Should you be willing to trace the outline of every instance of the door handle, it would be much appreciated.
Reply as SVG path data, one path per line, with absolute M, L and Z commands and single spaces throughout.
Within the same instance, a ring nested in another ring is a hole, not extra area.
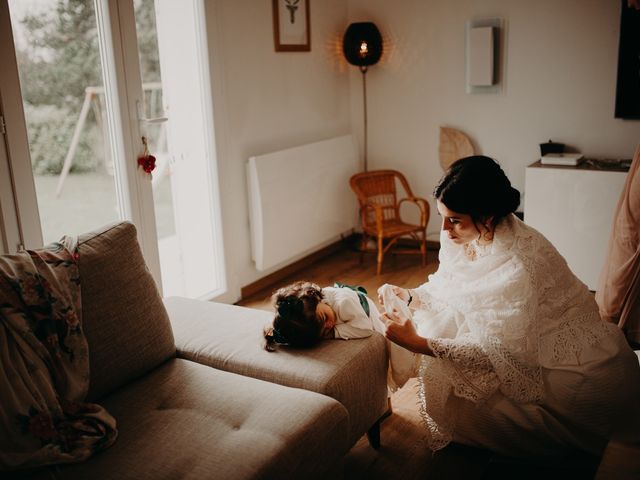
M 147 124 L 158 124 L 163 123 L 168 121 L 168 117 L 164 116 L 158 117 L 147 118 L 144 113 L 144 108 L 142 102 L 136 100 L 137 112 L 137 118 L 139 122 L 143 122 Z

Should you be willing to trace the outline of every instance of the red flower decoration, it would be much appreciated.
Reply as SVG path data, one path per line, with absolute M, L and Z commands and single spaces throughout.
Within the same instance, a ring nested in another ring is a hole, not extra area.
M 155 169 L 156 163 L 156 159 L 153 155 L 147 154 L 143 154 L 138 157 L 137 162 L 139 166 L 141 166 L 144 171 L 149 174 Z

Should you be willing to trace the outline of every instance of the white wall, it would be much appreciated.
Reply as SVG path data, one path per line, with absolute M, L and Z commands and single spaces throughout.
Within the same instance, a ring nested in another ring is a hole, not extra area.
M 620 4 L 618 0 L 401 0 L 349 0 L 349 21 L 374 21 L 383 34 L 386 49 L 380 63 L 367 72 L 369 155 L 370 168 L 394 167 L 402 171 L 410 178 L 415 193 L 428 198 L 442 173 L 438 160 L 439 126 L 448 126 L 460 129 L 469 135 L 480 153 L 494 157 L 501 163 L 516 188 L 524 190 L 525 167 L 539 158 L 539 143 L 552 139 L 573 146 L 587 156 L 630 159 L 640 139 L 640 122 L 614 119 Z M 503 92 L 495 94 L 465 94 L 465 22 L 469 19 L 502 17 L 506 28 Z M 354 131 L 361 132 L 362 105 L 360 73 L 351 73 L 351 104 Z M 433 207 L 429 231 L 438 231 L 438 219 Z
M 220 180 L 225 253 L 229 292 L 217 300 L 235 302 L 239 297 L 241 288 L 270 273 L 257 271 L 251 259 L 250 234 L 245 166 L 249 157 L 349 133 L 349 81 L 346 64 L 340 53 L 340 42 L 347 23 L 347 4 L 342 0 L 311 0 L 311 52 L 274 52 L 274 45 L 271 0 L 207 0 L 206 17 L 209 40 L 219 176 Z M 318 175 L 322 175 L 322 165 L 318 165 Z
M 343 61 L 339 44 L 346 25 L 354 21 L 375 21 L 385 38 L 385 52 L 380 63 L 367 72 L 369 120 L 369 168 L 394 167 L 406 173 L 416 193 L 428 198 L 442 173 L 438 160 L 439 126 L 459 128 L 470 136 L 480 152 L 500 161 L 516 188 L 524 190 L 525 167 L 539 157 L 539 143 L 552 139 L 571 145 L 590 157 L 631 157 L 640 137 L 640 122 L 613 119 L 614 110 L 620 1 L 611 0 L 311 0 L 312 50 L 307 53 L 274 53 L 271 2 L 267 0 L 208 0 L 206 5 L 209 36 L 224 234 L 229 293 L 219 300 L 237 301 L 241 288 L 272 272 L 257 272 L 251 260 L 245 172 L 245 162 L 251 156 L 344 134 L 351 130 L 362 140 L 362 88 L 360 72 Z M 465 22 L 469 19 L 502 17 L 506 31 L 502 92 L 495 94 L 465 94 Z M 429 231 L 438 231 L 438 218 L 433 207 Z

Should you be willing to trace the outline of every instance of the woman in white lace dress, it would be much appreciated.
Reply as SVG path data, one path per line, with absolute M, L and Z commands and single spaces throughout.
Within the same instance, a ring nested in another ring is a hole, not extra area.
M 421 413 L 430 434 L 430 447 L 436 451 L 452 441 L 490 449 L 508 455 L 522 456 L 565 453 L 576 448 L 600 455 L 611 435 L 624 426 L 637 435 L 640 430 L 637 405 L 640 400 L 640 369 L 637 358 L 616 326 L 601 321 L 593 295 L 569 269 L 565 260 L 544 236 L 518 219 L 513 213 L 519 204 L 519 196 L 498 164 L 488 157 L 474 156 L 454 162 L 434 191 L 442 223 L 439 270 L 421 286 L 408 290 L 394 287 L 396 294 L 414 309 L 413 321 L 387 313 L 387 338 L 411 351 L 421 354 L 418 370 Z

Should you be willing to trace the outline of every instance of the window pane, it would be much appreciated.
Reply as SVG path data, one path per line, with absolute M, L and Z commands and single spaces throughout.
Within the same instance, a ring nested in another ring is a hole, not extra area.
M 76 234 L 88 231 L 120 218 L 115 185 L 113 160 L 107 139 L 105 103 L 96 20 L 93 2 L 81 0 L 8 0 L 14 36 L 29 143 L 44 242 L 57 241 L 63 234 Z

